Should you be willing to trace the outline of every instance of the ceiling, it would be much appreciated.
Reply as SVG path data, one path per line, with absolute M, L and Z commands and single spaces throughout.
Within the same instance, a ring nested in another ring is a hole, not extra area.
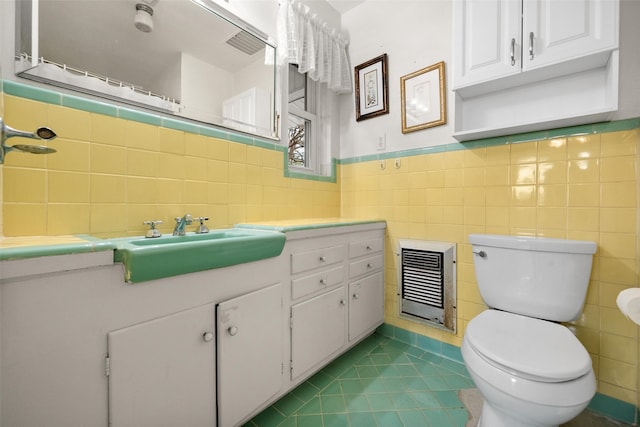
M 326 0 L 330 5 L 341 14 L 342 14 L 365 2 L 367 0 Z

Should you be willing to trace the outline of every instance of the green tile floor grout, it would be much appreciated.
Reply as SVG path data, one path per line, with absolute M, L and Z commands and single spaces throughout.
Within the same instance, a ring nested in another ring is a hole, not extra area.
M 458 390 L 475 387 L 464 365 L 376 333 L 369 337 L 341 356 L 245 424 L 244 427 L 397 427 L 413 426 L 464 427 L 468 418 L 468 413 L 458 397 Z

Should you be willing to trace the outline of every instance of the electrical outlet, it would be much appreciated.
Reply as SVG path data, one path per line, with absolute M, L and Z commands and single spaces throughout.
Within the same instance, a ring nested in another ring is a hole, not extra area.
M 379 151 L 385 150 L 386 148 L 386 134 L 382 134 L 384 135 L 377 137 L 377 142 L 376 149 Z

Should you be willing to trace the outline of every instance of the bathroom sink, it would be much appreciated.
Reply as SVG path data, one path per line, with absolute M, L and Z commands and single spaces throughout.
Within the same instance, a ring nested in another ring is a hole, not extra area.
M 116 246 L 114 261 L 123 263 L 125 270 L 125 281 L 130 283 L 146 281 L 255 261 L 277 256 L 282 252 L 286 238 L 284 234 L 276 231 L 241 229 L 220 229 L 204 234 L 187 233 L 183 236 L 166 235 L 158 238 L 147 238 L 140 236 L 112 239 Z
M 229 229 L 225 229 L 223 230 L 214 230 L 204 234 L 189 233 L 182 236 L 165 235 L 158 238 L 151 238 L 139 237 L 129 240 L 129 243 L 135 246 L 161 246 L 178 244 L 182 244 L 188 242 L 213 241 L 221 239 L 238 238 L 250 236 L 254 236 L 256 233 L 242 233 L 243 230 Z

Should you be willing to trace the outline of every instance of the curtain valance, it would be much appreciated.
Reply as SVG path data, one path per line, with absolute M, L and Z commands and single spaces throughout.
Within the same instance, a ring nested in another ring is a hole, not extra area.
M 327 84 L 328 88 L 337 93 L 346 93 L 352 91 L 351 69 L 347 51 L 348 39 L 338 31 L 330 26 L 311 11 L 310 7 L 295 0 L 281 0 L 278 18 L 278 47 L 280 63 L 288 63 L 297 64 L 301 73 L 307 73 L 311 80 Z

